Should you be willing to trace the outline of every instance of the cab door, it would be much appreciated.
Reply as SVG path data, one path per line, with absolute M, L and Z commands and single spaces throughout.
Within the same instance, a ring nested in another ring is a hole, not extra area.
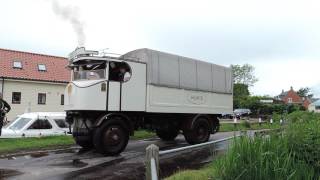
M 131 77 L 127 81 L 122 83 L 121 90 L 121 110 L 126 111 L 145 111 L 146 95 L 146 64 L 142 63 L 134 62 L 128 62 L 129 67 L 130 65 L 131 73 Z
M 109 62 L 109 66 L 108 97 L 108 104 L 107 111 L 145 111 L 146 91 L 146 64 L 137 62 L 127 62 L 121 61 L 123 62 Z

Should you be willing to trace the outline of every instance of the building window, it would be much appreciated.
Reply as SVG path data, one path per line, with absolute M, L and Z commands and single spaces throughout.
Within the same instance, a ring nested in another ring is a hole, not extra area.
M 21 92 L 12 92 L 12 104 L 20 104 L 21 102 Z
M 44 93 L 38 93 L 38 104 L 46 104 L 46 94 Z
M 38 71 L 46 71 L 46 66 L 43 64 L 38 64 Z
M 61 105 L 64 105 L 64 94 L 62 94 L 61 97 Z
M 13 68 L 18 69 L 22 69 L 22 62 L 20 61 L 14 61 L 13 64 Z
M 292 103 L 292 98 L 288 98 L 288 103 Z

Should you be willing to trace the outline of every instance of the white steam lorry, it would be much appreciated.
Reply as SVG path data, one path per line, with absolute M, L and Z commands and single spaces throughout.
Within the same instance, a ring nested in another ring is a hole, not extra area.
M 233 86 L 232 73 L 230 68 L 217 65 L 189 58 L 148 49 L 140 49 L 132 51 L 116 58 L 99 54 L 97 51 L 89 51 L 84 48 L 78 48 L 69 55 L 69 67 L 72 71 L 72 81 L 67 85 L 65 95 L 65 108 L 67 115 L 67 122 L 73 126 L 72 133 L 77 144 L 85 148 L 94 148 L 103 154 L 112 155 L 121 153 L 128 144 L 129 136 L 134 135 L 134 130 L 140 127 L 146 127 L 154 129 L 158 137 L 165 141 L 174 140 L 181 131 L 187 142 L 193 144 L 207 142 L 211 134 L 219 131 L 219 116 L 224 113 L 232 113 L 233 103 Z

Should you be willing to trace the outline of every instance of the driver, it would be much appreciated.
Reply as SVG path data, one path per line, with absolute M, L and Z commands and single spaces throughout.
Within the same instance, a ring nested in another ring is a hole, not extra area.
M 2 127 L 4 123 L 5 114 L 9 112 L 11 109 L 10 105 L 4 100 L 3 101 L 2 94 L 1 92 L 0 95 L 0 137 L 1 135 Z
M 126 69 L 127 68 L 121 67 L 120 70 L 119 77 L 119 81 L 123 82 L 127 82 L 130 78 L 131 75 L 130 74 Z

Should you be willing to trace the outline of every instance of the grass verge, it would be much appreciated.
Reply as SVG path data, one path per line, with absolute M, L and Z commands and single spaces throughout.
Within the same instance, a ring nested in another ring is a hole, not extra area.
M 251 130 L 268 129 L 275 129 L 280 128 L 280 124 L 278 122 L 276 123 L 271 124 L 269 123 L 263 123 L 260 125 L 257 123 L 250 124 L 246 123 L 239 123 L 235 128 L 234 124 L 226 123 L 221 123 L 220 126 L 219 132 L 237 131 L 246 130 Z
M 246 180 L 253 180 L 257 179 L 262 180 L 277 179 L 281 180 L 288 179 L 296 180 L 305 179 L 311 180 L 320 178 L 320 123 L 320 114 L 305 112 L 295 112 L 288 115 L 288 124 L 284 128 L 285 133 L 279 134 L 272 134 L 267 137 L 241 137 L 240 139 L 236 139 L 227 153 L 200 170 L 187 170 L 178 172 L 167 179 L 171 180 L 192 179 L 216 179 L 227 180 L 231 179 Z
M 145 139 L 149 138 L 156 137 L 156 135 L 153 131 L 143 130 L 138 130 L 134 132 L 134 136 L 131 136 L 130 139 L 133 140 Z
M 0 154 L 13 153 L 21 151 L 34 150 L 53 149 L 59 147 L 63 147 L 75 145 L 75 142 L 72 136 L 49 136 L 47 137 L 40 137 L 22 138 L 4 139 L 0 139 Z M 134 136 L 130 137 L 130 139 L 135 140 L 144 139 L 154 137 L 157 135 L 153 132 L 145 130 L 138 130 L 137 132 L 136 130 Z
M 0 139 L 0 154 L 17 152 L 20 151 L 31 150 L 38 149 L 36 150 L 44 149 L 48 149 L 57 147 L 62 146 L 67 146 L 74 145 L 74 141 L 72 137 L 73 136 L 51 136 L 47 137 L 43 137 L 25 138 L 3 139 Z

